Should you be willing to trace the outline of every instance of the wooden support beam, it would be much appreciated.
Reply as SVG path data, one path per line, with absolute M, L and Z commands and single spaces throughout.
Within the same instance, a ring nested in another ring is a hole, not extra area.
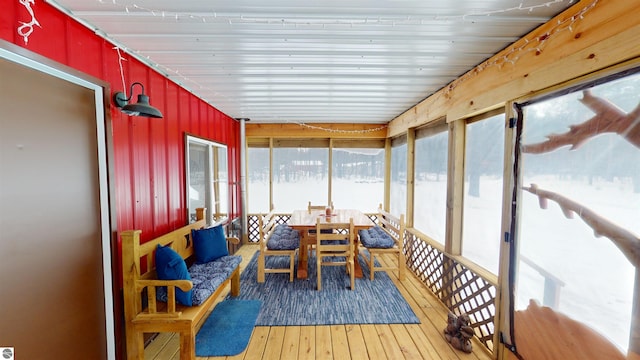
M 407 134 L 407 150 L 406 189 L 406 207 L 405 211 L 406 217 L 406 223 L 407 227 L 414 227 L 414 213 L 415 191 L 415 176 L 416 172 L 415 167 L 416 130 L 414 129 L 408 129 Z
M 461 255 L 462 251 L 462 234 L 463 226 L 462 222 L 463 216 L 464 179 L 465 139 L 466 126 L 465 122 L 458 121 L 449 124 L 448 157 L 448 169 L 446 219 L 446 235 L 445 248 L 446 252 L 452 255 Z
M 281 138 L 293 138 L 302 139 L 306 138 L 345 139 L 353 138 L 364 139 L 385 139 L 387 135 L 387 129 L 385 124 L 347 124 L 343 123 L 327 124 L 293 124 L 289 123 L 285 124 L 270 124 L 250 123 L 246 125 L 246 136 L 249 138 L 264 138 L 268 137 Z

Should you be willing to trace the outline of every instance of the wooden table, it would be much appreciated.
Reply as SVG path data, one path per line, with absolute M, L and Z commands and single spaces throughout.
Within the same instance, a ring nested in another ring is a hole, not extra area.
M 322 222 L 327 222 L 327 218 L 324 210 L 313 210 L 310 212 L 306 210 L 294 210 L 287 224 L 300 232 L 300 250 L 298 256 L 298 261 L 297 278 L 304 279 L 308 277 L 308 261 L 307 257 L 309 241 L 313 238 L 308 235 L 309 230 L 315 230 L 317 219 L 320 218 Z M 332 216 L 330 218 L 329 222 L 340 223 L 348 223 L 353 217 L 355 232 L 356 247 L 355 262 L 355 277 L 363 277 L 362 270 L 357 260 L 358 238 L 357 232 L 362 229 L 373 227 L 375 225 L 370 218 L 359 210 L 349 209 L 335 209 Z

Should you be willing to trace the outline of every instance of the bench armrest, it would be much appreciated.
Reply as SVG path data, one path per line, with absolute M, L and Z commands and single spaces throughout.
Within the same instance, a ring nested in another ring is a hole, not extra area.
M 236 245 L 240 243 L 240 239 L 236 237 L 227 237 L 227 241 Z
M 175 295 L 176 287 L 183 291 L 188 291 L 193 287 L 193 283 L 189 280 L 136 280 L 136 289 L 138 293 L 141 293 L 144 288 L 147 288 L 147 296 L 148 304 L 147 313 L 141 313 L 137 314 L 136 318 L 161 317 L 179 317 L 181 312 L 176 311 L 176 302 Z M 159 311 L 157 306 L 156 289 L 159 287 L 167 287 L 167 305 L 165 311 Z

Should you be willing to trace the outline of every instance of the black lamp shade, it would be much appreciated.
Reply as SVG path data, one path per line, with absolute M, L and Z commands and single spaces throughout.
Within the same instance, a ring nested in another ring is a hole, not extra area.
M 161 112 L 157 109 L 149 104 L 149 97 L 143 94 L 139 94 L 137 103 L 128 104 L 122 107 L 122 112 L 123 112 L 132 116 L 141 116 L 155 118 L 162 118 L 163 116 Z
M 132 95 L 127 98 L 123 92 L 116 92 L 113 97 L 114 103 L 116 107 L 120 108 L 122 112 L 131 116 L 139 116 L 155 118 L 163 118 L 162 113 L 156 108 L 150 105 L 148 96 L 144 94 L 144 88 L 141 83 L 136 82 L 131 85 L 131 92 L 133 92 L 134 85 L 140 85 L 142 89 L 142 93 L 138 95 L 138 103 L 129 104 L 128 101 L 131 99 Z

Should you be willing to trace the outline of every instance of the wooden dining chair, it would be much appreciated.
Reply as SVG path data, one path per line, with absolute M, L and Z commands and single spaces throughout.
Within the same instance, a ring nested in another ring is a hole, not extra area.
M 316 229 L 308 230 L 307 237 L 309 239 L 308 252 L 308 256 L 311 256 L 315 248 L 315 239 Z M 326 205 L 312 205 L 311 201 L 309 201 L 308 204 L 308 213 L 311 215 L 312 211 L 316 211 L 320 210 L 325 211 L 327 207 Z M 330 202 L 329 207 L 333 208 L 333 202 Z
M 322 266 L 345 266 L 346 270 L 350 277 L 350 282 L 351 290 L 354 290 L 355 284 L 355 232 L 353 219 L 351 218 L 349 223 L 342 223 L 322 222 L 319 218 L 316 223 L 316 246 L 317 276 L 317 290 L 322 290 Z M 339 261 L 336 257 L 345 258 Z
M 310 215 L 312 211 L 317 210 L 322 210 L 322 211 L 326 210 L 327 206 L 328 205 L 312 205 L 311 201 L 309 201 L 308 204 L 308 212 Z M 331 202 L 328 206 L 333 208 L 333 203 Z

